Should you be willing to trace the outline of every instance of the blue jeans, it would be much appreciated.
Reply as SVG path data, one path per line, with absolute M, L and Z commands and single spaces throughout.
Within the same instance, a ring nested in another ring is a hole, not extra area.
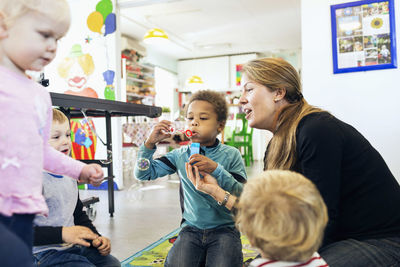
M 201 266 L 212 267 L 239 267 L 243 266 L 243 261 L 242 246 L 240 238 L 240 233 L 235 227 L 225 227 L 210 229 L 200 229 L 190 226 L 185 226 L 180 232 L 170 251 L 169 252 L 164 267 L 197 267 Z
M 319 252 L 323 259 L 328 263 L 330 267 L 390 267 L 400 267 L 400 237 L 394 237 L 392 238 L 370 239 L 361 241 L 349 239 L 330 244 L 322 248 Z
M 34 259 L 35 266 L 45 267 L 46 266 L 50 266 L 54 267 L 58 266 L 67 267 L 92 267 L 96 266 L 107 267 L 121 267 L 120 262 L 116 258 L 111 255 L 104 256 L 100 255 L 96 248 L 90 247 L 89 248 L 77 245 L 72 247 L 65 250 L 58 251 L 56 250 L 49 250 L 37 253 L 33 255 Z

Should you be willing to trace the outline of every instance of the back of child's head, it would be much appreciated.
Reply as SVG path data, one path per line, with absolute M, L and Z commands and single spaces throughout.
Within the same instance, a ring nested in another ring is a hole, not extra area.
M 57 109 L 53 108 L 53 123 L 59 123 L 61 124 L 69 120 L 68 119 L 68 118 L 64 113 Z
M 225 123 L 227 119 L 228 111 L 227 103 L 222 93 L 210 90 L 202 90 L 193 94 L 190 99 L 187 105 L 186 106 L 185 115 L 187 112 L 187 110 L 191 103 L 195 101 L 204 101 L 208 102 L 214 107 L 214 111 L 217 115 L 217 121 L 219 122 L 223 122 Z
M 273 260 L 303 262 L 311 258 L 312 254 L 317 251 L 321 244 L 323 237 L 324 230 L 328 221 L 327 208 L 318 190 L 315 185 L 301 174 L 289 171 L 279 170 L 272 170 L 264 172 L 258 176 L 250 179 L 245 185 L 238 204 L 238 212 L 236 216 L 236 222 L 238 227 L 248 238 L 251 244 L 261 250 L 263 257 Z
M 70 20 L 70 11 L 69 6 L 67 0 L 0 0 L 0 12 L 4 17 L 4 21 L 7 26 L 13 25 L 14 20 L 30 11 L 38 12 L 44 15 L 49 16 L 57 21 L 63 22 L 64 21 L 69 24 Z

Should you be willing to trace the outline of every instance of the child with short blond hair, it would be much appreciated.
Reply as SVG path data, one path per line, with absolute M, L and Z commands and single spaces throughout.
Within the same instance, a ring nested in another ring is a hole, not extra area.
M 80 199 L 77 185 L 77 181 L 67 176 L 57 175 L 47 172 L 43 173 L 43 192 L 49 211 L 48 217 L 37 215 L 34 221 L 34 242 L 33 253 L 35 266 L 39 266 L 43 267 L 50 266 L 95 266 L 120 267 L 119 261 L 110 254 L 111 246 L 110 240 L 106 237 L 100 235 L 91 221 L 83 210 L 83 205 Z M 68 118 L 59 110 L 53 109 L 53 121 L 49 143 L 55 149 L 69 156 L 71 149 L 71 132 Z
M 46 214 L 47 210 L 46 204 L 42 195 L 42 173 L 43 169 L 59 174 L 66 174 L 71 177 L 96 185 L 100 184 L 103 178 L 103 172 L 99 164 L 91 164 L 87 165 L 62 154 L 51 147 L 48 142 L 52 117 L 52 106 L 49 92 L 39 84 L 29 79 L 25 74 L 25 70 L 40 71 L 55 58 L 58 40 L 66 34 L 70 24 L 70 15 L 67 0 L 1 0 L 0 5 L 0 110 L 0 222 L 10 231 L 16 234 L 31 251 L 32 245 L 32 222 L 34 215 L 39 213 Z
M 262 258 L 253 260 L 250 266 L 254 267 L 269 266 L 267 267 L 290 266 L 328 266 L 317 252 L 322 242 L 324 231 L 328 220 L 327 209 L 319 191 L 313 183 L 302 175 L 291 171 L 277 170 L 270 170 L 263 173 L 249 180 L 244 187 L 242 194 L 237 205 L 236 223 L 241 232 L 246 235 L 252 245 L 260 250 Z

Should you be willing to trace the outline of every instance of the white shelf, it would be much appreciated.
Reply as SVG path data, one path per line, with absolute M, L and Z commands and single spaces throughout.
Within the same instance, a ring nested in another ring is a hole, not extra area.
M 126 79 L 131 81 L 147 84 L 151 85 L 154 83 L 151 83 L 145 80 L 131 77 L 128 77 L 127 75 Z
M 132 74 L 145 76 L 150 78 L 154 79 L 154 75 L 144 72 L 137 71 L 127 70 L 127 75 L 131 73 Z
M 143 99 L 145 96 L 136 94 L 136 93 L 131 92 L 127 92 L 126 95 L 129 96 L 134 97 L 139 99 Z
M 125 58 L 122 58 L 122 67 L 123 71 L 121 86 L 124 89 L 120 91 L 125 96 L 124 100 L 141 100 L 137 102 L 146 103 L 153 106 L 154 102 L 154 96 L 150 95 L 142 95 L 141 92 L 147 93 L 150 92 L 154 92 L 154 83 L 155 85 L 154 76 L 154 67 L 146 65 L 142 63 L 136 62 L 131 61 Z
M 127 96 L 131 96 L 139 99 L 148 98 L 154 98 L 154 96 L 152 95 L 139 95 L 135 93 L 131 92 L 127 92 L 126 94 Z
M 149 66 L 142 63 L 136 62 L 136 64 L 143 68 L 147 69 L 151 71 L 154 71 L 154 67 Z

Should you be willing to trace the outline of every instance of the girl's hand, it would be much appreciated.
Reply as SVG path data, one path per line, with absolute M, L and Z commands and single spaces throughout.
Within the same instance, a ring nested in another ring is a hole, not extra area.
M 102 256 L 106 256 L 110 254 L 111 250 L 111 244 L 109 239 L 105 237 L 101 236 L 100 236 L 92 242 L 93 247 L 97 248 L 99 252 Z
M 172 124 L 171 122 L 166 120 L 162 120 L 162 121 L 158 123 L 154 126 L 150 135 L 147 139 L 145 143 L 145 146 L 150 149 L 154 149 L 155 144 L 167 138 L 171 137 L 170 130 Z
M 203 177 L 202 179 L 200 176 L 199 169 L 195 166 L 190 165 L 189 163 L 185 163 L 185 167 L 187 176 L 197 190 L 210 195 L 213 197 L 215 197 L 214 195 L 219 188 L 220 188 L 217 181 L 214 177 L 207 173 L 203 172 L 200 173 Z
M 79 182 L 90 183 L 94 186 L 98 186 L 102 183 L 104 176 L 103 170 L 99 164 L 92 164 L 94 163 L 84 166 L 80 174 L 79 178 Z
M 90 247 L 90 243 L 86 240 L 95 240 L 99 236 L 91 231 L 88 227 L 80 226 L 71 226 L 69 227 L 62 227 L 62 240 L 67 243 L 75 244 L 80 245 L 87 247 Z
M 190 164 L 197 167 L 200 173 L 202 172 L 211 173 L 217 168 L 218 164 L 212 160 L 205 156 L 200 154 L 193 154 L 189 159 L 189 164 Z

